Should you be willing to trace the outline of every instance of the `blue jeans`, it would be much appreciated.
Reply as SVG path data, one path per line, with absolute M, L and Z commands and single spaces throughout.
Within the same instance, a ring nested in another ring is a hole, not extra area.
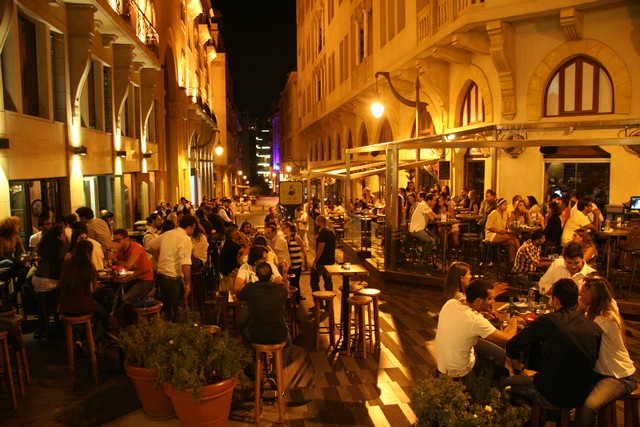
M 324 286 L 325 290 L 329 291 L 333 291 L 333 286 L 332 277 L 326 269 L 324 265 L 317 265 L 316 268 L 312 268 L 310 274 L 310 283 L 312 292 L 320 291 L 320 285 L 319 287 L 320 280 L 320 276 L 322 276 L 324 281 Z
M 548 401 L 535 387 L 533 379 L 523 374 L 518 374 L 506 378 L 504 384 L 507 386 L 511 386 L 511 392 L 525 397 L 532 401 L 538 402 L 542 406 L 548 408 L 556 408 L 556 406 Z
M 597 411 L 610 402 L 614 401 L 621 397 L 629 394 L 636 389 L 637 383 L 633 376 L 622 378 L 604 377 L 598 381 L 582 406 L 580 413 L 580 421 L 579 425 L 582 427 L 587 427 L 596 426 Z
M 436 245 L 436 241 L 435 237 L 431 231 L 425 229 L 423 230 L 419 230 L 414 232 L 410 232 L 411 236 L 423 242 L 424 242 L 423 249 L 423 254 L 426 254 L 430 252 L 432 248 Z

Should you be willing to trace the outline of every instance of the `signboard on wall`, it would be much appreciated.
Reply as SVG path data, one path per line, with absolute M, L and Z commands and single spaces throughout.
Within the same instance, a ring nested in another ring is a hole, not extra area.
M 451 178 L 451 168 L 450 161 L 439 161 L 438 164 L 438 179 L 441 180 L 450 180 Z
M 303 187 L 303 181 L 280 181 L 280 191 L 279 195 L 280 203 L 285 206 L 298 206 L 304 203 Z

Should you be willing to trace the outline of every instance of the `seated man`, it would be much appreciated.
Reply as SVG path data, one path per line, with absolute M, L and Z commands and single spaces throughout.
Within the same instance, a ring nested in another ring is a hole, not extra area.
M 495 365 L 498 375 L 507 375 L 505 366 L 506 356 L 504 349 L 490 343 L 504 344 L 516 334 L 519 317 L 515 316 L 511 317 L 508 327 L 502 331 L 495 328 L 481 313 L 490 309 L 494 299 L 494 290 L 492 284 L 485 280 L 476 280 L 468 285 L 466 292 L 466 303 L 455 299 L 448 300 L 440 311 L 435 344 L 435 353 L 439 372 L 455 378 L 465 377 L 473 371 L 479 374 L 486 367 Z M 473 348 L 482 339 L 481 348 Z M 476 358 L 476 350 L 479 354 L 480 358 Z
M 127 284 L 124 290 L 125 291 L 124 302 L 131 304 L 144 297 L 153 289 L 154 277 L 152 266 L 148 256 L 143 246 L 135 241 L 130 240 L 127 230 L 123 229 L 118 229 L 114 231 L 113 243 L 118 244 L 120 247 L 115 254 L 113 263 L 124 266 L 129 270 L 137 270 L 141 274 L 138 279 Z
M 33 251 L 33 252 L 37 251 L 39 243 L 42 238 L 43 234 L 47 231 L 52 228 L 53 224 L 49 216 L 42 216 L 38 218 L 37 224 L 40 231 L 30 236 L 29 241 L 29 250 Z
M 249 315 L 249 324 L 242 332 L 243 337 L 248 346 L 252 343 L 267 344 L 276 344 L 282 342 L 287 342 L 283 352 L 283 365 L 288 361 L 291 351 L 292 342 L 284 316 L 286 303 L 289 293 L 287 284 L 276 284 L 270 281 L 273 273 L 271 265 L 266 262 L 260 262 L 256 267 L 256 272 L 259 282 L 248 283 L 236 294 L 237 298 L 248 303 Z
M 554 261 L 546 272 L 541 278 L 539 283 L 540 293 L 543 294 L 550 289 L 553 283 L 563 278 L 568 278 L 573 280 L 580 288 L 585 277 L 589 274 L 596 271 L 584 262 L 583 255 L 583 249 L 581 244 L 577 242 L 570 242 L 563 250 L 563 257 Z
M 551 305 L 555 311 L 539 317 L 527 326 L 507 343 L 507 354 L 512 361 L 515 375 L 506 379 L 505 384 L 512 386 L 512 392 L 529 398 L 546 407 L 571 408 L 580 406 L 591 391 L 594 380 L 594 367 L 598 356 L 602 331 L 596 324 L 575 309 L 578 302 L 578 287 L 573 280 L 564 278 L 554 283 L 551 292 Z M 524 369 L 520 361 L 521 353 L 529 349 L 531 344 L 541 344 L 542 351 L 540 372 Z
M 572 241 L 574 232 L 580 228 L 586 228 L 592 230 L 597 230 L 596 224 L 593 223 L 588 216 L 592 211 L 592 204 L 587 200 L 580 200 L 577 204 L 577 210 L 572 213 L 570 218 L 566 222 L 564 226 L 561 241 L 562 246 L 566 246 Z
M 507 230 L 507 220 L 509 216 L 507 212 L 507 201 L 503 198 L 499 198 L 496 203 L 497 207 L 488 215 L 485 227 L 485 240 L 494 243 L 507 245 L 509 252 L 509 259 L 512 264 L 515 260 L 516 252 L 520 245 L 517 235 L 512 233 Z
M 414 211 L 411 217 L 408 229 L 410 235 L 416 239 L 424 242 L 422 256 L 425 257 L 436 246 L 438 238 L 431 230 L 427 229 L 429 221 L 435 221 L 438 219 L 432 208 L 435 204 L 435 194 L 426 194 L 425 192 L 421 191 L 418 196 L 418 202 Z
M 528 288 L 532 285 L 527 274 L 535 271 L 540 267 L 547 267 L 551 264 L 551 260 L 540 260 L 540 253 L 542 245 L 545 243 L 545 239 L 544 232 L 540 230 L 536 230 L 532 232 L 530 239 L 524 242 L 517 252 L 512 273 L 515 274 L 515 280 Z

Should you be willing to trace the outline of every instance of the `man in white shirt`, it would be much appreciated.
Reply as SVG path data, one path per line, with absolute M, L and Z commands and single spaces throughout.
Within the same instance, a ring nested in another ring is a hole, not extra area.
M 112 246 L 112 240 L 111 231 L 107 222 L 99 218 L 95 218 L 93 210 L 88 207 L 80 207 L 74 212 L 78 215 L 79 221 L 87 224 L 88 234 L 89 238 L 97 240 L 101 245 L 104 252 L 106 252 Z
M 52 222 L 49 216 L 40 216 L 38 220 L 37 224 L 40 231 L 30 236 L 29 243 L 29 247 L 31 251 L 37 251 L 38 246 L 43 234 L 47 231 L 52 228 Z
M 298 207 L 296 210 L 296 222 L 298 230 L 298 234 L 301 238 L 303 242 L 305 251 L 309 249 L 308 236 L 307 238 L 308 226 L 308 215 L 304 207 Z
M 275 225 L 271 224 L 265 227 L 265 236 L 267 239 L 271 248 L 273 249 L 278 259 L 278 263 L 286 262 L 287 265 L 291 265 L 291 260 L 288 248 L 288 245 L 282 233 L 278 231 Z
M 485 339 L 496 344 L 505 344 L 517 333 L 518 316 L 512 316 L 507 327 L 502 331 L 495 328 L 481 313 L 490 310 L 494 299 L 493 285 L 488 280 L 474 280 L 466 290 L 467 302 L 463 303 L 455 299 L 448 300 L 440 311 L 435 342 L 435 354 L 439 373 L 456 378 L 466 377 L 472 370 L 478 374 L 486 366 L 490 366 L 495 363 L 503 373 L 507 370 L 504 365 L 506 354 L 505 350 L 498 347 L 491 351 L 501 353 L 494 355 L 492 362 L 488 362 L 485 358 L 477 359 L 474 347 L 480 338 Z
M 589 274 L 596 271 L 584 262 L 583 255 L 583 249 L 580 243 L 576 242 L 570 242 L 563 250 L 563 257 L 554 261 L 540 280 L 539 285 L 539 290 L 541 294 L 546 294 L 555 282 L 563 278 L 567 278 L 572 279 L 577 285 L 580 289 L 585 278 Z
M 435 194 L 427 194 L 424 192 L 420 192 L 418 196 L 418 203 L 411 217 L 409 228 L 409 234 L 413 237 L 423 242 L 423 257 L 430 252 L 436 244 L 437 238 L 434 233 L 427 229 L 428 222 L 437 220 L 437 217 L 432 209 L 435 204 Z
M 576 205 L 577 209 L 567 221 L 563 229 L 561 240 L 562 246 L 565 246 L 572 241 L 574 231 L 580 228 L 587 228 L 596 231 L 597 229 L 595 224 L 589 219 L 588 214 L 592 213 L 592 207 L 590 202 L 586 200 L 580 200 Z
M 175 321 L 178 313 L 178 308 L 184 304 L 191 291 L 191 264 L 192 242 L 190 237 L 198 225 L 196 217 L 191 215 L 184 215 L 180 220 L 178 228 L 164 233 L 150 243 L 149 250 L 157 260 L 158 273 L 156 277 L 156 281 L 162 293 L 165 313 L 168 319 Z

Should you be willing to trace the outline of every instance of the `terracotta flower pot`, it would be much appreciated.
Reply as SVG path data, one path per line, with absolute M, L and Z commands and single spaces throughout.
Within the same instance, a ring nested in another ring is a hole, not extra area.
M 154 388 L 157 374 L 156 371 L 146 368 L 134 367 L 125 362 L 125 370 L 135 387 L 140 400 L 142 404 L 145 416 L 153 420 L 166 420 L 177 417 L 171 401 L 162 388 Z
M 198 400 L 193 398 L 190 390 L 176 390 L 167 383 L 163 385 L 164 390 L 172 402 L 181 425 L 186 427 L 197 426 L 227 426 L 232 398 L 233 391 L 236 385 L 236 379 L 230 379 L 221 382 L 203 387 L 201 396 Z

